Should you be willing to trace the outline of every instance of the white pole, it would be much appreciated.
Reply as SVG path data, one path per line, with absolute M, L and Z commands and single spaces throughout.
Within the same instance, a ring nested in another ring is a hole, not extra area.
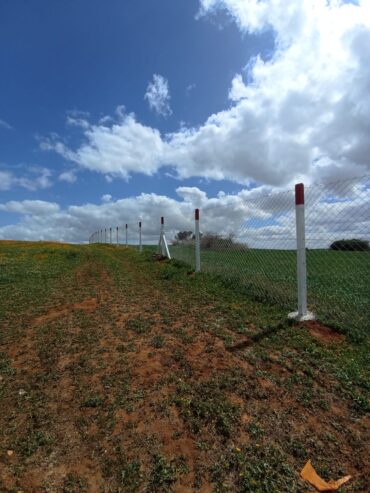
M 160 237 L 161 245 L 161 252 L 164 257 L 166 252 L 165 253 L 164 238 L 164 217 L 161 217 L 161 233 Z
M 142 252 L 142 222 L 139 222 L 139 252 Z
M 126 236 L 126 246 L 128 246 L 128 224 L 126 224 L 126 234 L 125 232 Z
M 116 241 L 118 247 L 119 242 L 118 229 L 118 225 L 116 228 Z
M 288 315 L 300 321 L 314 319 L 314 315 L 307 310 L 307 276 L 306 255 L 305 232 L 305 212 L 304 189 L 303 183 L 295 185 L 296 222 L 297 259 L 297 278 L 298 300 L 298 311 Z
M 200 246 L 200 240 L 199 219 L 199 209 L 195 209 L 195 271 L 200 273 L 201 269 Z
M 112 229 L 110 226 L 110 244 L 112 244 Z
M 105 241 L 103 242 L 107 243 L 107 231 L 105 227 Z

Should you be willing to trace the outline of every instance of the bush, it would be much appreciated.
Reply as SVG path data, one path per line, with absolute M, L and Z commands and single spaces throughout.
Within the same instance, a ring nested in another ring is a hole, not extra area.
M 216 250 L 227 250 L 244 251 L 248 249 L 247 244 L 242 243 L 235 241 L 234 235 L 232 233 L 227 237 L 222 237 L 221 235 L 214 233 L 207 233 L 201 236 L 201 249 Z
M 369 242 L 365 240 L 357 239 L 343 239 L 341 240 L 337 240 L 333 242 L 330 246 L 331 251 L 332 250 L 349 251 L 368 251 L 369 249 Z

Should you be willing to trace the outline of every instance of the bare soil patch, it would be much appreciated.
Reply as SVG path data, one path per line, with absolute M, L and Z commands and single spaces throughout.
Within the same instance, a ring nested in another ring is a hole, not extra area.
M 316 321 L 308 321 L 303 324 L 309 331 L 310 334 L 321 342 L 328 344 L 336 343 L 340 343 L 345 340 L 345 336 L 326 326 Z

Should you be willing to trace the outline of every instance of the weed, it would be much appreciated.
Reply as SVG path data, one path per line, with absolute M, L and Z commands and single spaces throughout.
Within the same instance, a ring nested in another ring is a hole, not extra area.
M 126 321 L 126 327 L 128 330 L 132 330 L 134 332 L 138 335 L 141 335 L 147 333 L 150 329 L 151 325 L 152 325 L 150 321 L 141 317 L 136 317 L 138 318 L 133 318 Z
M 62 493 L 83 493 L 87 492 L 87 484 L 85 480 L 77 475 L 72 473 L 68 473 L 64 480 L 62 488 Z
M 164 346 L 165 342 L 164 337 L 160 335 L 157 335 L 153 337 L 151 341 L 151 346 L 155 348 L 161 348 Z
M 164 456 L 160 455 L 155 455 L 153 459 L 153 465 L 149 479 L 149 491 L 155 492 L 158 491 L 171 492 L 170 485 L 177 480 L 176 479 L 177 472 L 176 467 L 173 463 L 168 462 Z
M 142 482 L 141 463 L 139 460 L 133 460 L 135 461 L 125 463 L 122 467 L 120 476 L 121 484 L 124 485 L 125 491 L 130 492 L 136 492 Z
M 240 415 L 240 411 L 239 407 L 233 404 L 228 400 L 223 392 L 218 388 L 217 383 L 212 381 L 193 386 L 193 388 L 189 388 L 177 386 L 176 393 L 174 397 L 174 401 L 179 408 L 182 416 L 189 425 L 191 429 L 194 433 L 199 433 L 203 426 L 211 425 L 216 433 L 226 438 L 230 437 L 234 426 L 239 422 Z
M 104 400 L 105 400 L 102 396 L 96 395 L 90 395 L 81 405 L 81 407 L 92 408 L 96 408 L 101 406 L 104 404 Z

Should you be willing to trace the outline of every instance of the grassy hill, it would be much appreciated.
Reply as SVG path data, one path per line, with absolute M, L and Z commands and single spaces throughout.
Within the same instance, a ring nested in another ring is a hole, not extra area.
M 369 344 L 365 337 L 358 343 L 318 323 L 293 324 L 286 321 L 286 309 L 249 299 L 245 293 L 211 274 L 194 275 L 185 263 L 154 260 L 150 251 L 140 254 L 134 249 L 104 245 L 76 246 L 48 243 L 0 242 L 0 492 L 170 492 L 309 492 L 313 489 L 299 479 L 299 473 L 308 458 L 325 479 L 351 474 L 353 479 L 342 488 L 343 492 L 369 492 Z

